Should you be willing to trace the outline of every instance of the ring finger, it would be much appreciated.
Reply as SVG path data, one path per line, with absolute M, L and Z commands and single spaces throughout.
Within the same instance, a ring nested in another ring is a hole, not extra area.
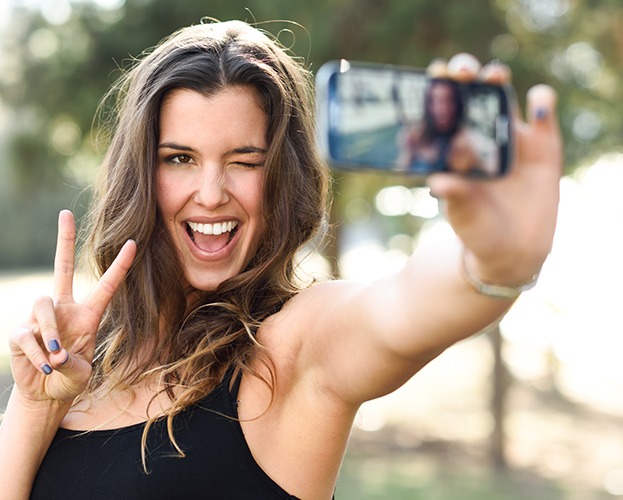
M 25 356 L 30 362 L 30 363 L 47 376 L 53 372 L 47 354 L 43 348 L 32 327 L 21 326 L 13 330 L 10 335 L 10 351 L 12 356 L 17 357 L 21 355 Z

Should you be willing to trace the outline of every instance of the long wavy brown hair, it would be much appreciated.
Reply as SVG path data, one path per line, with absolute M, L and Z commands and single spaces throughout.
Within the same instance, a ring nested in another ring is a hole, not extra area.
M 329 184 L 328 169 L 318 155 L 315 141 L 311 74 L 271 36 L 241 21 L 204 23 L 179 30 L 139 59 L 104 99 L 102 108 L 112 132 L 88 220 L 85 250 L 99 276 L 108 268 L 127 239 L 136 240 L 138 252 L 130 272 L 110 303 L 98 331 L 93 375 L 84 397 L 106 390 L 126 389 L 157 374 L 159 391 L 167 391 L 173 405 L 165 412 L 172 441 L 172 418 L 213 390 L 230 367 L 253 373 L 250 360 L 260 358 L 270 365 L 255 337 L 258 326 L 298 291 L 295 254 L 326 225 Z M 259 249 L 242 273 L 223 282 L 214 293 L 183 289 L 183 271 L 157 205 L 155 186 L 160 107 L 166 95 L 174 89 L 189 89 L 209 96 L 229 86 L 247 86 L 256 90 L 268 120 L 263 207 L 266 229 Z M 188 308 L 189 293 L 201 298 L 199 307 Z M 265 381 L 273 387 L 274 377 Z

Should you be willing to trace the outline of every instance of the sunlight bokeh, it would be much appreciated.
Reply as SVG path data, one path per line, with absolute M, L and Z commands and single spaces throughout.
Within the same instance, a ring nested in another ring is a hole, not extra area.
M 623 267 L 619 264 L 623 251 L 623 235 L 620 222 L 623 217 L 623 199 L 620 195 L 620 187 L 623 182 L 623 154 L 611 154 L 601 158 L 592 166 L 579 169 L 573 177 L 565 177 L 561 183 L 561 199 L 557 230 L 551 255 L 544 267 L 539 285 L 532 291 L 523 295 L 503 322 L 503 334 L 512 346 L 523 346 L 522 356 L 510 356 L 509 361 L 517 373 L 534 382 L 547 376 L 552 363 L 557 363 L 558 384 L 568 397 L 594 405 L 600 410 L 623 415 L 623 368 L 619 357 L 623 349 L 623 287 Z
M 619 356 L 623 349 L 623 317 L 621 312 L 623 303 L 623 267 L 619 263 L 623 250 L 623 236 L 619 224 L 623 217 L 623 199 L 620 195 L 620 187 L 623 183 L 623 154 L 613 153 L 602 157 L 593 164 L 562 178 L 559 216 L 553 249 L 542 271 L 539 284 L 520 298 L 500 325 L 507 344 L 505 358 L 514 374 L 522 380 L 536 384 L 545 383 L 555 373 L 557 387 L 569 398 L 591 405 L 602 411 L 623 415 L 623 369 Z M 342 255 L 340 266 L 345 277 L 373 279 L 400 268 L 407 257 L 405 253 L 369 235 Z M 399 186 L 391 186 L 380 191 L 376 199 L 377 211 L 388 216 L 401 216 L 413 211 L 414 199 L 422 199 L 422 193 Z M 448 225 L 439 217 L 425 224 L 420 239 L 425 239 L 435 233 L 450 231 Z M 434 215 L 436 207 L 426 199 L 423 214 Z M 376 262 L 373 270 L 369 262 Z

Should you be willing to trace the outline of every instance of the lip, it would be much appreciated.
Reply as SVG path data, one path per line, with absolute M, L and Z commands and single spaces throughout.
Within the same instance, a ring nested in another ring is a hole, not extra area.
M 238 218 L 232 217 L 208 218 L 200 218 L 186 219 L 182 224 L 181 229 L 184 240 L 191 253 L 196 259 L 207 262 L 216 261 L 227 258 L 233 251 L 240 238 L 240 230 L 242 223 Z M 228 222 L 231 221 L 237 223 L 235 232 L 233 236 L 223 248 L 215 252 L 208 252 L 198 247 L 187 232 L 188 222 L 207 224 L 211 224 Z

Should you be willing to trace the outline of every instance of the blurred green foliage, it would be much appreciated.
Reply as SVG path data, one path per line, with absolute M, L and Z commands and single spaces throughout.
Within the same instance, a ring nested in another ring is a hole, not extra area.
M 11 22 L 1 23 L 0 72 L 0 190 L 0 268 L 51 265 L 57 210 L 69 206 L 82 215 L 88 196 L 83 190 L 93 179 L 102 150 L 96 143 L 98 128 L 92 124 L 99 99 L 128 63 L 172 31 L 208 16 L 222 20 L 235 18 L 255 22 L 275 35 L 298 56 L 304 57 L 312 72 L 328 59 L 343 58 L 423 66 L 436 57 L 448 57 L 459 51 L 470 51 L 483 60 L 499 59 L 511 65 L 518 97 L 536 82 L 550 83 L 559 90 L 568 170 L 598 154 L 618 147 L 623 127 L 619 107 L 622 100 L 623 18 L 618 0 L 451 0 L 444 2 L 433 0 L 310 0 L 301 3 L 288 0 L 213 0 L 208 3 L 190 0 L 58 0 L 54 2 L 11 1 L 5 9 Z M 370 176 L 370 181 L 356 184 L 370 193 L 380 181 Z

